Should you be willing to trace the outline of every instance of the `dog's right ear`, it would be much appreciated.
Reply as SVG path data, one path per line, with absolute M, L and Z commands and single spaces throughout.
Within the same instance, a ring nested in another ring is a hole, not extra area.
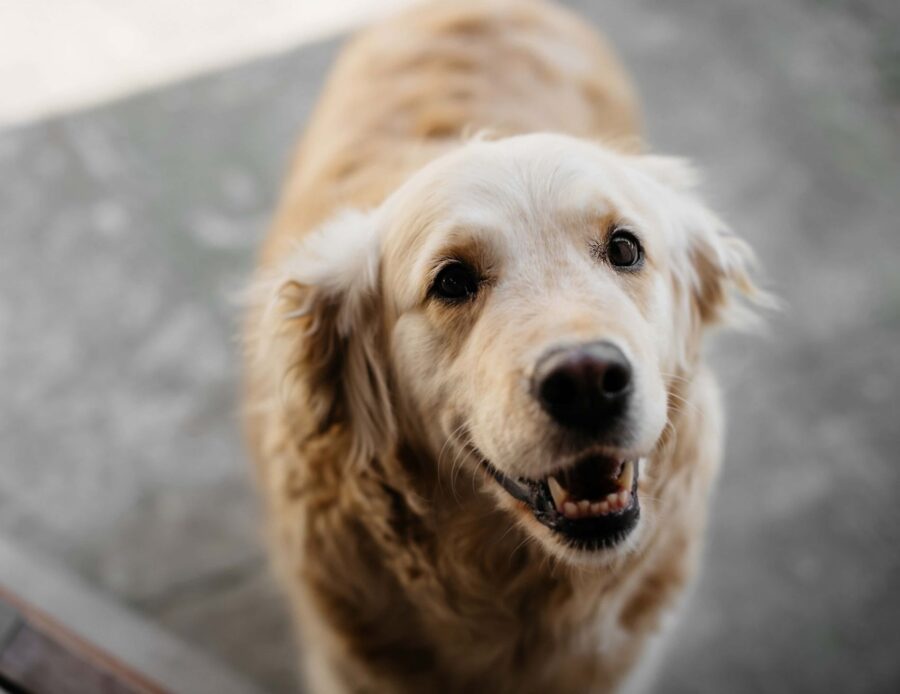
M 756 286 L 752 275 L 756 265 L 755 256 L 749 245 L 735 235 L 703 203 L 696 191 L 699 177 L 691 165 L 681 158 L 653 155 L 641 155 L 635 160 L 641 169 L 676 195 L 677 204 L 672 207 L 669 220 L 681 228 L 683 241 L 676 256 L 675 273 L 690 300 L 691 319 L 699 328 L 719 323 L 752 324 L 756 322 L 754 308 L 775 308 L 777 304 L 773 297 Z
M 380 448 L 393 429 L 381 319 L 382 315 L 379 286 L 380 246 L 376 213 L 345 212 L 307 235 L 281 267 L 274 281 L 268 281 L 257 345 L 253 346 L 258 368 L 269 374 L 269 388 L 275 388 L 290 425 L 301 438 L 308 438 L 341 424 L 353 440 L 354 456 L 368 457 Z

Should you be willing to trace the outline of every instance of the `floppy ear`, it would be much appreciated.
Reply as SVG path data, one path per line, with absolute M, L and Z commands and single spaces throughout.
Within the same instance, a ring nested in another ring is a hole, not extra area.
M 757 319 L 752 307 L 769 303 L 768 297 L 753 283 L 751 271 L 755 264 L 755 256 L 750 246 L 732 233 L 711 214 L 711 219 L 702 226 L 689 230 L 688 252 L 691 269 L 691 293 L 696 314 L 703 325 L 722 323 L 744 327 Z
M 381 317 L 381 300 L 378 286 L 380 246 L 374 213 L 345 212 L 308 235 L 286 261 L 274 281 L 268 282 L 268 296 L 261 327 L 262 342 L 257 349 L 257 358 L 269 361 L 263 367 L 271 374 L 292 426 L 306 439 L 337 425 L 345 426 L 353 441 L 353 456 L 369 457 L 393 431 Z
M 744 325 L 755 321 L 753 306 L 773 306 L 773 299 L 754 284 L 752 274 L 756 264 L 754 253 L 748 244 L 733 234 L 725 224 L 701 202 L 695 191 L 699 178 L 691 165 L 681 158 L 648 155 L 639 157 L 642 169 L 666 188 L 671 196 L 671 218 L 666 221 L 675 227 L 671 231 L 674 238 L 674 272 L 683 294 L 689 301 L 688 309 L 693 323 L 701 327 L 723 322 Z

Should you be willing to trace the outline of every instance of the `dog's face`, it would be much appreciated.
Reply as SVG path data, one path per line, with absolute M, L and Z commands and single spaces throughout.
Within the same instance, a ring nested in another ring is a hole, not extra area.
M 345 369 L 340 370 L 342 407 L 351 425 L 410 434 L 427 446 L 452 486 L 456 463 L 479 475 L 489 493 L 552 553 L 577 561 L 621 551 L 640 524 L 640 480 L 666 427 L 671 385 L 691 360 L 704 325 L 714 319 L 726 295 L 725 284 L 739 276 L 746 247 L 721 233 L 717 222 L 686 189 L 684 168 L 671 160 L 618 154 L 580 140 L 554 135 L 530 135 L 493 142 L 472 142 L 417 173 L 377 211 L 328 224 L 306 249 L 321 263 L 314 274 L 332 284 L 322 302 L 337 306 L 336 329 L 343 332 Z M 370 341 L 354 358 L 354 341 Z M 378 430 L 364 434 L 377 449 Z M 390 415 L 397 423 L 377 421 Z

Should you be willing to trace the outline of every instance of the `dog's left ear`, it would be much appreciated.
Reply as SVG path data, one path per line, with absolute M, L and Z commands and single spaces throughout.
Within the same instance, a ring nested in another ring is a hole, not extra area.
M 388 383 L 379 286 L 380 244 L 375 212 L 365 213 L 352 211 L 341 214 L 307 235 L 278 271 L 278 276 L 269 283 L 260 333 L 268 342 L 255 348 L 257 358 L 269 360 L 263 367 L 277 382 L 273 383 L 293 428 L 301 439 L 314 436 L 340 424 L 351 437 L 354 458 L 366 458 L 381 448 L 393 429 Z
M 696 193 L 698 177 L 694 169 L 684 160 L 673 157 L 645 155 L 638 157 L 642 169 L 659 183 L 666 187 L 671 198 L 672 215 L 666 221 L 676 226 L 672 231 L 676 239 L 674 253 L 674 270 L 677 280 L 690 300 L 692 316 L 701 327 L 718 323 L 745 324 L 754 320 L 752 305 L 766 306 L 772 304 L 772 298 L 757 287 L 752 278 L 756 263 L 754 253 L 748 244 L 733 234 L 725 224 L 703 204 Z

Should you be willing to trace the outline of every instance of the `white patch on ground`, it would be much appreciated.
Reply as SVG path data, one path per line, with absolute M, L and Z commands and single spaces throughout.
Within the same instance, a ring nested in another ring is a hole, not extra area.
M 253 3 L 247 0 L 152 0 L 27 0 L 0 0 L 0 125 L 23 122 L 86 106 L 327 37 L 411 4 L 416 0 L 265 0 Z

